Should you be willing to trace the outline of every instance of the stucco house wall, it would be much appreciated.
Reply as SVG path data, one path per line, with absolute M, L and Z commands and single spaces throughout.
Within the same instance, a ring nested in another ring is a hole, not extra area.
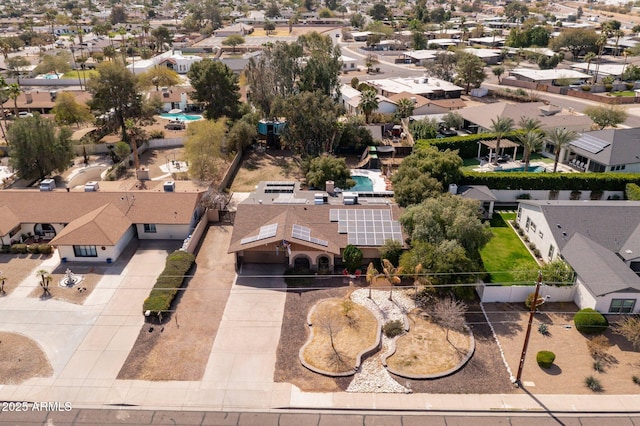
M 558 249 L 552 236 L 551 230 L 542 212 L 537 207 L 520 204 L 518 209 L 517 218 L 517 222 L 520 227 L 528 237 L 530 242 L 533 242 L 540 253 L 544 262 L 552 262 L 558 255 Z M 550 254 L 550 247 L 553 247 L 553 251 Z M 527 227 L 527 219 L 529 219 L 529 224 Z
M 73 246 L 61 245 L 57 247 L 59 256 L 62 261 L 95 262 L 107 262 L 107 259 L 116 260 L 135 235 L 134 228 L 130 227 L 128 230 L 116 244 L 112 246 L 96 246 L 97 257 L 76 257 L 75 255 Z
M 145 232 L 145 224 L 136 224 L 138 239 L 183 239 L 187 237 L 190 229 L 189 225 L 179 224 L 181 225 L 157 224 L 148 224 L 151 225 L 155 225 L 155 232 Z

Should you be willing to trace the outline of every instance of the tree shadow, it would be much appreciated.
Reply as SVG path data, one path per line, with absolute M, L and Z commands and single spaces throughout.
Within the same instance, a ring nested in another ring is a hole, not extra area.
M 490 322 L 493 326 L 495 331 L 498 336 L 513 336 L 522 332 L 523 328 L 522 324 L 526 321 L 522 316 L 524 310 L 509 303 L 493 303 L 491 304 L 485 304 L 485 310 Z M 481 320 L 484 321 L 484 316 L 480 314 Z M 475 320 L 478 321 L 477 317 Z

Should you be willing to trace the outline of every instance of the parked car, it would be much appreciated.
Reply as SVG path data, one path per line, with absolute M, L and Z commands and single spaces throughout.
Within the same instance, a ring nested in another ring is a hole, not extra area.
M 29 112 L 24 111 L 20 111 L 18 114 L 19 119 L 20 118 L 33 117 L 33 114 Z
M 444 128 L 446 127 L 441 127 L 439 130 L 440 135 L 441 135 L 444 137 L 453 137 L 458 136 L 458 134 L 455 130 Z

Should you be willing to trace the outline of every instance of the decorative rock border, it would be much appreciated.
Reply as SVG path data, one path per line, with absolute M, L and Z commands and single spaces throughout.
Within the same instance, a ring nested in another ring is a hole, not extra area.
M 313 340 L 314 334 L 314 330 L 311 318 L 318 305 L 323 302 L 333 300 L 344 300 L 337 298 L 327 298 L 319 301 L 310 309 L 307 318 L 307 325 L 310 329 L 310 333 L 309 337 L 303 346 L 299 349 L 299 358 L 302 365 L 306 368 L 316 373 L 331 377 L 344 377 L 354 375 L 360 367 L 363 358 L 377 351 L 381 348 L 382 325 L 377 317 L 372 313 L 378 324 L 375 344 L 372 346 L 363 350 L 356 355 L 356 361 L 353 369 L 345 372 L 331 372 L 314 367 L 305 361 L 304 356 L 304 350 Z M 364 305 L 363 307 L 368 310 Z
M 383 364 L 391 374 L 410 379 L 434 379 L 444 377 L 452 374 L 464 367 L 473 355 L 475 351 L 475 339 L 471 330 L 468 326 L 464 325 L 470 339 L 471 345 L 467 354 L 457 365 L 450 369 L 436 374 L 416 375 L 400 372 L 388 366 L 387 359 L 391 357 L 396 351 L 396 341 L 397 337 L 391 341 L 391 347 L 389 355 L 385 357 Z

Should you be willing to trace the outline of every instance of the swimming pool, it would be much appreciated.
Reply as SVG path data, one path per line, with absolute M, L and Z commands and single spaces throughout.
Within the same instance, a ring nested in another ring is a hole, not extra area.
M 527 172 L 536 173 L 542 173 L 546 171 L 544 166 L 529 166 Z M 512 168 L 507 169 L 497 170 L 495 171 L 499 172 L 524 172 L 524 166 L 520 167 Z
M 350 176 L 357 184 L 353 187 L 348 189 L 348 191 L 359 192 L 372 192 L 374 188 L 372 180 L 370 178 L 363 176 L 357 176 Z
M 164 113 L 159 115 L 161 116 L 159 117 L 166 119 L 174 120 L 189 121 L 193 121 L 202 119 L 204 117 L 201 115 L 195 114 L 173 113 Z

